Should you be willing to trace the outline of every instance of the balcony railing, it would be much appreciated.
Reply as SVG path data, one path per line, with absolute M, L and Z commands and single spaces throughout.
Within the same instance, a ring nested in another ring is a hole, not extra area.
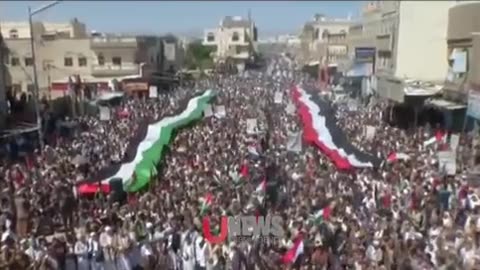
M 96 37 L 92 38 L 90 43 L 92 48 L 110 48 L 114 47 L 119 48 L 117 47 L 124 48 L 136 48 L 137 46 L 137 42 L 136 38 L 124 37 Z
M 92 75 L 97 76 L 122 76 L 139 74 L 139 66 L 135 64 L 129 64 L 117 65 L 110 64 L 106 65 L 92 65 Z

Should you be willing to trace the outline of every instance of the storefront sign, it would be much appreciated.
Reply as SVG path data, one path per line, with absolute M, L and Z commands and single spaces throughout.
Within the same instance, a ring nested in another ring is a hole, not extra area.
M 149 86 L 147 82 L 126 82 L 128 83 L 123 83 L 123 90 L 128 92 L 135 91 L 147 91 L 149 90 Z
M 468 115 L 478 120 L 480 120 L 480 92 L 475 91 L 471 90 L 469 93 L 468 100 L 467 115 Z
M 355 48 L 355 58 L 356 62 L 373 62 L 374 60 L 376 51 L 375 48 L 370 48 L 364 47 L 366 48 Z

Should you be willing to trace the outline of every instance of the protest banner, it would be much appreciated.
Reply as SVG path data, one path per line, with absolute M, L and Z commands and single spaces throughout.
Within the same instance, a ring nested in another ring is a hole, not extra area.
M 149 98 L 158 98 L 158 90 L 157 86 L 152 85 L 150 86 L 149 87 Z
M 110 120 L 111 116 L 111 113 L 109 108 L 104 106 L 99 107 L 100 115 L 99 117 L 101 121 L 106 121 Z
M 455 152 L 451 151 L 439 151 L 438 153 L 438 157 L 439 171 L 448 175 L 455 175 L 456 171 L 456 156 Z
M 223 118 L 226 117 L 226 110 L 224 105 L 217 105 L 219 106 L 215 106 L 215 117 L 219 118 Z
M 279 91 L 277 91 L 274 96 L 274 103 L 277 104 L 281 104 L 283 100 L 283 93 Z

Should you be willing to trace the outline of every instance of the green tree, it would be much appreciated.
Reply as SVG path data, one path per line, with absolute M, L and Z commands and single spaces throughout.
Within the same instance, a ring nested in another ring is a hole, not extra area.
M 200 70 L 206 69 L 213 68 L 213 59 L 211 58 L 211 54 L 213 51 L 213 47 L 203 45 L 200 41 L 196 41 L 198 42 L 193 42 L 189 44 L 187 49 L 185 61 L 185 66 L 189 69 L 202 69 Z

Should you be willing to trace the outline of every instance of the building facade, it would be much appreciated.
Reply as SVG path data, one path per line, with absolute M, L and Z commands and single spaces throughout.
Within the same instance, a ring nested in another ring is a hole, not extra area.
M 413 80 L 443 83 L 449 66 L 444 57 L 447 47 L 445 41 L 447 37 L 448 15 L 449 9 L 454 5 L 455 1 L 434 2 L 410 1 L 375 1 L 382 17 L 376 21 L 377 25 L 373 27 L 377 29 L 375 44 L 376 50 L 375 72 L 377 77 L 376 90 L 381 97 L 400 102 L 404 102 L 406 82 Z
M 304 27 L 300 36 L 303 56 L 302 62 L 307 63 L 317 61 L 332 66 L 336 66 L 344 61 L 348 54 L 347 36 L 349 28 L 352 23 L 351 19 L 328 18 L 322 15 L 315 15 L 314 21 L 307 22 Z
M 229 58 L 239 62 L 244 62 L 250 60 L 255 55 L 257 46 L 257 29 L 254 23 L 251 19 L 244 19 L 241 17 L 234 17 L 228 16 L 223 18 L 218 28 L 212 29 L 208 29 L 204 31 L 203 45 L 214 47 L 214 62 L 221 62 L 225 61 Z
M 449 18 L 446 44 L 448 47 L 447 55 L 442 58 L 448 65 L 448 72 L 444 90 L 444 94 L 451 100 L 466 103 L 469 90 L 480 92 L 480 19 L 478 15 L 480 11 L 480 2 L 459 2 L 449 10 Z
M 97 90 L 101 90 L 116 87 L 113 82 L 128 77 L 142 76 L 145 69 L 151 73 L 178 64 L 177 60 L 180 54 L 174 39 L 172 48 L 172 41 L 166 42 L 164 38 L 158 37 L 108 35 L 95 33 L 87 33 L 85 25 L 74 20 L 68 24 L 34 23 L 34 42 L 36 50 L 36 63 L 40 96 L 54 98 L 65 95 L 73 83 L 81 83 Z M 31 95 L 34 88 L 33 71 L 33 62 L 31 51 L 30 35 L 23 27 L 23 23 L 2 23 L 10 28 L 1 30 L 10 36 L 4 40 L 8 51 L 5 60 L 9 79 L 6 89 L 16 95 L 23 93 Z M 168 48 L 168 61 L 165 60 L 165 48 Z
M 361 17 L 359 21 L 354 23 L 349 27 L 347 40 L 348 46 L 348 57 L 350 61 L 350 66 L 346 74 L 350 77 L 371 77 L 375 71 L 374 71 L 376 56 L 376 43 L 377 33 L 380 26 L 381 18 L 381 10 L 379 4 L 380 1 L 372 1 L 367 3 L 363 8 Z

